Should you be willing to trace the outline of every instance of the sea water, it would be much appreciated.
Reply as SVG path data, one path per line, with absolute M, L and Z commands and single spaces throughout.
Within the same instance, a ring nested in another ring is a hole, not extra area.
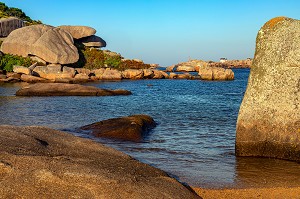
M 236 122 L 240 105 L 246 88 L 249 73 L 249 69 L 235 69 L 235 81 L 229 81 L 173 80 L 127 80 L 111 82 L 99 82 L 86 84 L 101 88 L 114 89 L 129 89 L 133 94 L 129 96 L 83 97 L 16 97 L 15 93 L 23 84 L 4 84 L 0 86 L 0 124 L 21 125 L 39 125 L 65 131 L 83 137 L 89 138 L 120 150 L 143 162 L 164 170 L 170 175 L 189 185 L 210 188 L 290 186 L 300 186 L 300 164 L 288 161 L 263 158 L 236 158 L 234 153 Z M 80 126 L 111 118 L 126 116 L 134 114 L 146 114 L 152 116 L 157 123 L 156 127 L 146 134 L 142 142 L 130 142 L 96 138 L 78 130 Z

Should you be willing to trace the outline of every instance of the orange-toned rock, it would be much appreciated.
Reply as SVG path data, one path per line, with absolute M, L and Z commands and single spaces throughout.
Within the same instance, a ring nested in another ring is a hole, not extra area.
M 122 77 L 125 79 L 142 79 L 144 77 L 144 73 L 142 69 L 127 69 L 123 71 L 122 72 Z

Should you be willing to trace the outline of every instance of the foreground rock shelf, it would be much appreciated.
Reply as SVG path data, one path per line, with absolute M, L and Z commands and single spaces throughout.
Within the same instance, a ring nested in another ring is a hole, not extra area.
M 17 97 L 18 96 L 105 96 L 126 95 L 130 95 L 131 93 L 130 91 L 124 90 L 113 90 L 101 89 L 96 87 L 90 86 L 85 86 L 77 84 L 57 83 L 37 83 L 22 88 L 16 92 Z
M 123 153 L 87 139 L 79 138 L 69 134 L 43 127 L 20 127 L 0 125 L 0 174 L 1 178 L 0 189 L 0 195 L 4 198 L 108 198 L 112 199 L 129 198 L 133 199 L 138 198 L 199 198 L 197 195 L 162 171 L 150 166 L 137 161 Z

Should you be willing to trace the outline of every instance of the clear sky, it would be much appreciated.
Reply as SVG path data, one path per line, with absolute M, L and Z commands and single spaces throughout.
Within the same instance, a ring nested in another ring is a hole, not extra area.
M 127 58 L 138 58 L 143 60 L 147 63 L 157 63 L 162 66 L 166 66 L 193 59 L 213 60 L 218 61 L 220 57 L 226 57 L 229 59 L 243 59 L 254 56 L 256 34 L 262 25 L 271 18 L 278 16 L 285 16 L 293 18 L 300 19 L 300 0 L 178 0 L 62 0 L 2 0 L 7 6 L 20 8 L 29 16 L 33 19 L 40 20 L 44 23 L 55 26 L 62 25 L 85 25 L 93 27 L 97 30 L 96 34 L 106 40 L 107 44 L 106 49 L 118 52 Z

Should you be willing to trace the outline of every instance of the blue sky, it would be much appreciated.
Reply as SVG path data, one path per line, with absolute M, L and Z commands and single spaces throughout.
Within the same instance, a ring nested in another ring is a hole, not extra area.
M 55 26 L 62 25 L 85 25 L 93 27 L 97 30 L 96 34 L 106 40 L 107 44 L 107 49 L 121 53 L 125 58 L 138 58 L 143 60 L 147 63 L 158 63 L 162 66 L 166 66 L 193 59 L 212 60 L 216 61 L 221 57 L 226 57 L 229 59 L 243 59 L 254 56 L 256 34 L 262 25 L 271 18 L 278 16 L 285 16 L 293 18 L 300 19 L 300 0 L 294 0 L 210 0 L 91 0 L 79 1 L 71 0 L 1 0 L 10 7 L 17 7 L 22 9 L 26 14 L 32 18 L 41 20 L 43 23 Z

